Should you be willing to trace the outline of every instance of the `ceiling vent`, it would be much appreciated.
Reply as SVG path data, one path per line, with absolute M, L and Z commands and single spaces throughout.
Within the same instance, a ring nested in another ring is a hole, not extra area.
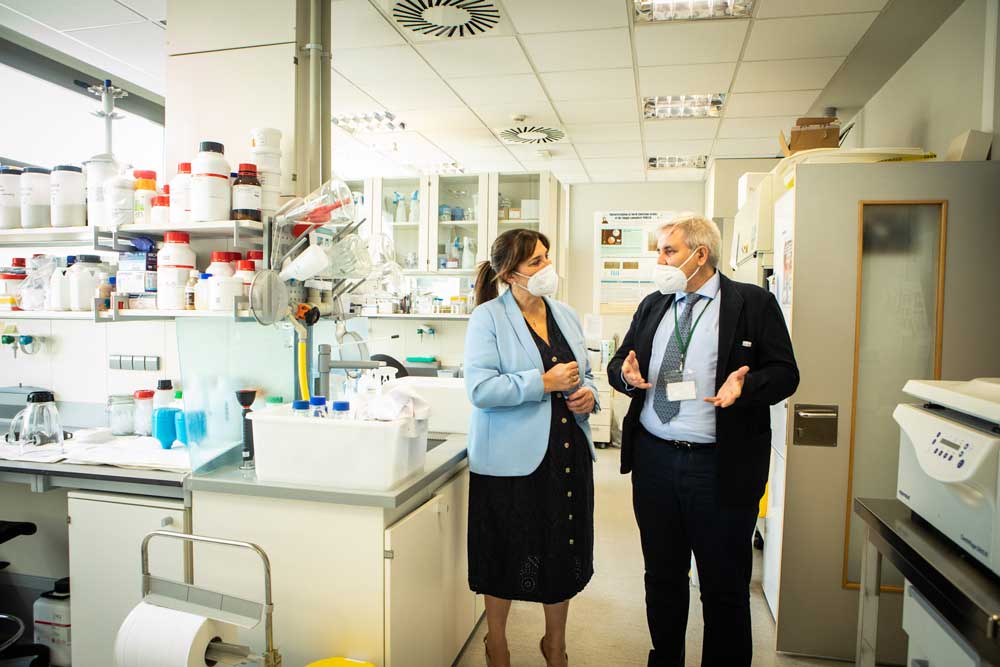
M 447 38 L 461 38 L 489 32 L 500 23 L 500 11 L 496 4 L 487 0 L 398 0 L 393 4 L 392 13 L 394 20 L 408 30 L 428 37 Z
M 503 142 L 511 144 L 546 144 L 559 142 L 564 140 L 566 136 L 565 132 L 556 128 L 537 126 L 529 126 L 525 125 L 499 130 L 498 134 Z

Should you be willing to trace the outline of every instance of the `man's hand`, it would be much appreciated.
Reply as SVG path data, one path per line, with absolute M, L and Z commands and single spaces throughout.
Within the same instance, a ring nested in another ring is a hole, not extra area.
M 622 364 L 622 374 L 625 381 L 632 386 L 641 389 L 648 389 L 653 386 L 643 378 L 635 352 L 632 350 Z
M 741 395 L 744 384 L 745 376 L 750 370 L 748 366 L 743 366 L 731 373 L 725 382 L 714 397 L 707 397 L 703 401 L 711 403 L 716 407 L 725 408 L 731 406 Z
M 593 411 L 595 404 L 595 397 L 590 388 L 582 387 L 571 395 L 567 397 L 567 407 L 575 414 L 588 414 Z

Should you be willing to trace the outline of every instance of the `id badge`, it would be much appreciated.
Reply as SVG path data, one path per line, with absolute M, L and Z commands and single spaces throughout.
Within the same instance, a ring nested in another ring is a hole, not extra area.
M 697 393 L 694 370 L 689 369 L 671 371 L 666 374 L 666 389 L 667 399 L 672 402 L 692 400 L 697 400 Z

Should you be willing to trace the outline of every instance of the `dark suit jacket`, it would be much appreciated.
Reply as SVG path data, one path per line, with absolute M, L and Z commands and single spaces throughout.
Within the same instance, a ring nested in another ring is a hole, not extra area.
M 750 367 L 740 398 L 729 408 L 716 408 L 716 439 L 719 450 L 718 472 L 722 501 L 727 505 L 747 505 L 759 502 L 768 477 L 771 433 L 769 406 L 788 398 L 798 387 L 799 375 L 784 317 L 774 296 L 758 286 L 732 281 L 720 273 L 720 315 L 716 391 L 720 388 L 730 373 L 745 365 Z M 622 474 L 632 471 L 634 441 L 640 428 L 640 415 L 647 391 L 638 389 L 627 390 L 621 374 L 622 363 L 631 351 L 635 350 L 643 377 L 649 382 L 656 382 L 648 375 L 653 337 L 662 318 L 674 302 L 673 294 L 663 295 L 657 291 L 649 295 L 640 303 L 627 333 L 607 369 L 609 383 L 616 389 L 633 397 L 623 425 L 621 461 Z M 743 341 L 750 341 L 751 347 L 744 346 Z

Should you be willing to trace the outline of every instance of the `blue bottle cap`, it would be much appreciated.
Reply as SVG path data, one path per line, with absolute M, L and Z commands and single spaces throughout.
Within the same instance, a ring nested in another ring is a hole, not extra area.
M 322 396 L 312 396 L 309 401 L 309 405 L 314 406 L 326 406 L 326 397 Z
M 207 273 L 203 273 L 199 276 L 201 280 L 206 280 L 213 276 L 212 275 L 212 274 Z
M 350 407 L 349 401 L 334 401 L 333 404 L 333 409 L 336 411 L 349 411 Z
M 295 400 L 292 404 L 292 410 L 305 410 L 309 408 L 309 402 L 305 400 Z

